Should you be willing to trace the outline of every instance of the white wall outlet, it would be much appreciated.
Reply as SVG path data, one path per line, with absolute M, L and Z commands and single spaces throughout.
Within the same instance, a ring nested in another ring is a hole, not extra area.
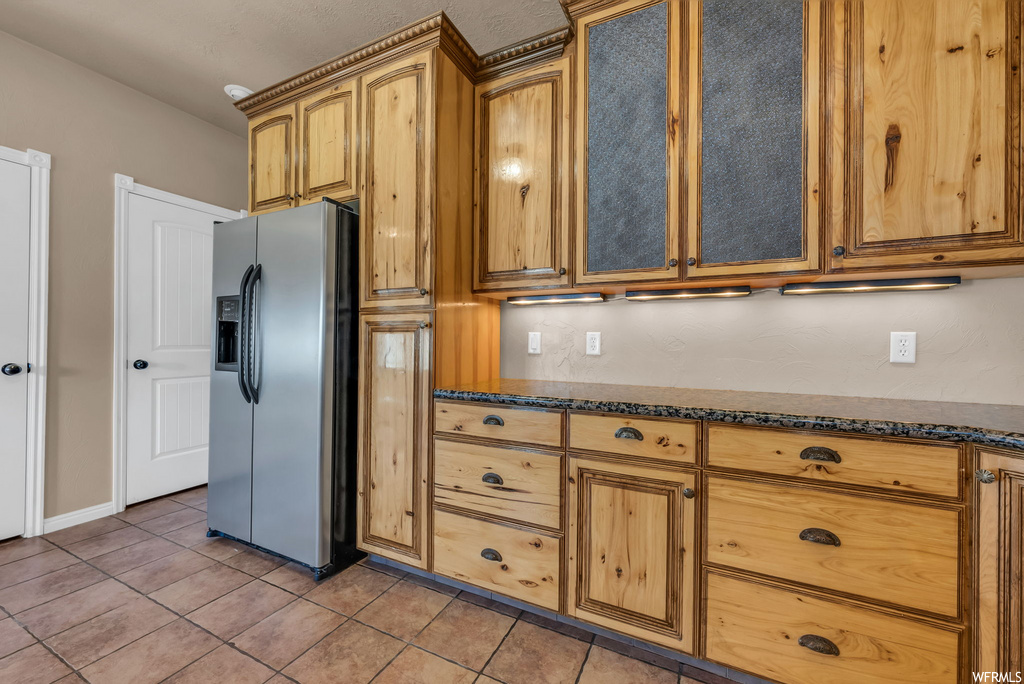
M 528 354 L 533 355 L 537 355 L 541 354 L 541 332 L 528 332 Z
M 586 332 L 586 355 L 601 355 L 601 332 Z
M 916 363 L 916 332 L 892 332 L 890 340 L 890 363 Z

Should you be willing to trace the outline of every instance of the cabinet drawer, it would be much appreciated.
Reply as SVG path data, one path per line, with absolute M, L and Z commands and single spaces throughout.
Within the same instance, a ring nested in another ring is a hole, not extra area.
M 558 529 L 561 523 L 560 508 L 561 455 L 506 447 L 493 447 L 441 439 L 436 439 L 434 454 L 434 503 L 463 508 L 520 522 Z
M 791 591 L 710 573 L 707 580 L 706 658 L 725 665 L 789 684 L 888 684 L 895 682 L 910 684 L 955 684 L 958 680 L 959 632 Z
M 838 437 L 826 434 L 711 424 L 708 433 L 708 467 L 726 467 L 829 482 L 875 487 L 906 492 L 955 497 L 959 496 L 960 470 L 960 447 L 952 445 L 934 445 L 851 437 Z
M 603 452 L 685 463 L 695 463 L 697 450 L 697 423 L 692 421 L 681 421 L 640 418 L 623 415 L 597 415 L 581 413 L 571 413 L 569 417 L 569 441 L 570 449 Z
M 489 438 L 511 442 L 535 444 L 560 448 L 562 444 L 563 411 L 557 410 L 501 407 L 459 402 L 435 402 L 435 432 Z
M 960 511 L 784 485 L 747 482 L 712 476 L 707 486 L 707 561 L 833 590 L 950 616 L 958 615 Z
M 435 509 L 434 518 L 434 572 L 552 610 L 559 608 L 560 538 L 458 515 Z

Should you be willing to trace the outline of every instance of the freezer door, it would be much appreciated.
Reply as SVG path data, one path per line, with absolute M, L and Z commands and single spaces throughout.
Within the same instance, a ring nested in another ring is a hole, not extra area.
M 233 357 L 229 351 L 218 364 L 218 345 L 225 346 L 229 341 L 217 337 L 225 334 L 225 325 L 233 317 L 240 318 L 240 311 L 231 298 L 238 295 L 244 274 L 256 262 L 257 218 L 250 217 L 214 226 L 212 287 L 213 291 L 213 353 L 211 357 L 208 522 L 210 528 L 246 541 L 251 540 L 252 428 L 253 418 L 252 405 L 245 400 L 239 385 L 238 363 L 225 363 Z M 235 328 L 240 332 L 242 321 Z M 238 356 L 236 343 L 234 358 Z
M 333 351 L 337 209 L 332 203 L 324 202 L 259 216 L 258 264 L 261 274 L 254 296 L 257 324 L 252 381 L 259 399 L 254 408 L 252 543 L 314 567 L 321 567 L 330 561 L 330 521 L 333 407 L 333 387 L 328 379 L 333 377 Z

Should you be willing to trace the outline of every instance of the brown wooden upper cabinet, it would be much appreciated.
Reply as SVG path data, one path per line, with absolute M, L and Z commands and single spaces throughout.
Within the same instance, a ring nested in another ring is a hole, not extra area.
M 570 157 L 571 105 L 571 79 L 569 61 L 566 57 L 477 86 L 476 160 L 475 191 L 477 200 L 475 272 L 474 287 L 477 291 L 569 285 L 569 222 L 572 161 Z
M 361 83 L 363 126 L 361 200 L 362 235 L 361 306 L 367 307 L 429 306 L 431 302 L 434 168 L 434 54 L 426 50 L 364 74 Z
M 681 85 L 682 18 L 683 3 L 679 0 L 652 3 L 648 0 L 631 0 L 579 17 L 577 25 L 576 156 L 577 164 L 575 282 L 580 284 L 678 280 L 681 275 L 679 138 L 682 134 Z
M 311 94 L 297 103 L 276 108 L 249 121 L 249 164 L 250 168 L 249 211 L 254 214 L 320 201 L 325 196 L 339 201 L 355 198 L 356 125 L 355 80 Z
M 253 214 L 294 206 L 294 156 L 296 133 L 295 106 L 286 106 L 249 120 L 249 212 Z
M 858 0 L 833 3 L 834 19 L 833 89 L 836 98 L 830 140 L 834 147 L 833 158 L 846 159 L 845 167 L 834 172 L 830 265 L 833 270 L 941 266 L 1024 258 L 1020 219 L 1020 52 L 1021 4 L 1019 0 Z
M 825 24 L 822 17 L 823 0 L 770 0 L 746 4 L 728 0 L 701 0 L 684 4 L 683 19 L 689 48 L 682 58 L 685 64 L 686 102 L 684 149 L 685 262 L 687 278 L 728 277 L 816 271 L 820 264 L 822 149 L 819 144 L 823 106 L 821 81 Z
M 356 122 L 357 118 L 355 81 L 349 81 L 325 91 L 319 91 L 297 103 L 298 122 L 298 204 L 305 204 L 320 201 L 324 196 L 339 200 L 350 199 L 356 195 Z

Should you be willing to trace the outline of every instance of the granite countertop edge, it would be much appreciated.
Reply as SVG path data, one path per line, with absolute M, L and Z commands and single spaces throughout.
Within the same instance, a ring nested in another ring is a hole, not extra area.
M 433 396 L 437 399 L 486 402 L 494 404 L 616 413 L 630 415 L 701 420 L 756 426 L 844 432 L 875 436 L 914 438 L 956 442 L 967 442 L 991 447 L 1024 450 L 1024 433 L 1006 432 L 978 427 L 803 415 L 733 409 L 725 409 L 585 399 L 574 399 L 470 390 L 448 389 L 434 389 Z

